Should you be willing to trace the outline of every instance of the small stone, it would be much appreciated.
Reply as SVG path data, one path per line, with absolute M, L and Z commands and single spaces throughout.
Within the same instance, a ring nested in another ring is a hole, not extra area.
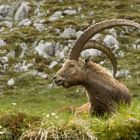
M 74 29 L 70 27 L 69 28 L 65 28 L 64 31 L 60 36 L 60 37 L 65 38 L 75 37 L 76 35 L 75 29 Z
M 19 20 L 21 20 L 28 17 L 29 12 L 31 8 L 29 5 L 29 2 L 22 2 L 20 6 L 17 10 L 15 14 L 14 19 L 18 21 Z
M 44 79 L 48 79 L 48 75 L 42 72 L 38 72 L 38 74 L 37 75 Z
M 117 33 L 115 29 L 113 27 L 112 29 L 108 29 L 107 32 L 114 36 L 116 38 L 117 37 Z
M 5 21 L 1 22 L 1 25 L 4 25 L 8 27 L 8 28 L 12 28 L 13 24 L 13 22 L 9 21 Z
M 77 13 L 78 12 L 74 9 L 68 9 L 62 12 L 65 14 L 68 15 L 76 15 Z
M 10 51 L 7 55 L 7 57 L 15 58 L 15 51 Z
M 9 61 L 8 57 L 6 56 L 5 56 L 1 58 L 0 59 L 3 64 L 7 64 Z
M 83 31 L 80 31 L 76 32 L 76 37 L 79 38 L 83 33 Z
M 45 58 L 49 58 L 47 57 L 54 55 L 54 47 L 53 49 L 54 44 L 51 42 L 45 42 L 42 40 L 41 40 L 35 49 L 38 53 L 39 55 Z
M 52 61 L 48 67 L 51 69 L 52 68 L 58 64 L 58 62 L 56 61 Z
M 118 71 L 116 75 L 116 77 L 120 77 L 127 78 L 131 76 L 128 74 L 130 74 L 129 70 L 123 69 L 125 70 Z
M 7 85 L 11 87 L 12 86 L 15 84 L 14 78 L 12 78 L 8 80 Z
M 115 37 L 111 35 L 107 35 L 104 39 L 104 43 L 109 46 L 114 46 L 115 49 L 119 49 L 119 43 Z
M 30 19 L 23 19 L 19 24 L 19 26 L 28 26 L 32 24 L 30 23 L 32 23 Z
M 0 5 L 0 14 L 3 19 L 6 17 L 7 17 L 8 13 L 9 13 L 10 7 L 9 5 Z
M 90 57 L 100 56 L 101 54 L 101 52 L 95 49 L 90 49 L 86 50 L 81 53 L 81 57 L 85 58 Z
M 62 11 L 57 11 L 48 19 L 53 22 L 59 19 L 59 18 L 63 18 Z
M 0 40 L 0 47 L 6 46 L 6 42 L 1 39 Z
M 45 30 L 45 26 L 43 24 L 39 23 L 34 23 L 33 25 L 39 32 L 43 32 L 41 31 Z
M 95 34 L 92 38 L 91 40 L 99 40 L 99 39 L 101 36 L 101 34 L 99 33 L 97 34 Z

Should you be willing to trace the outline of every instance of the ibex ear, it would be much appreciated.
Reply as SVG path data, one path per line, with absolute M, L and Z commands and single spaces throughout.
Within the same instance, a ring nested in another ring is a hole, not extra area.
M 89 57 L 85 59 L 85 64 L 86 64 L 90 61 L 90 57 Z
M 84 67 L 86 67 L 88 63 L 91 59 L 90 57 L 89 57 L 85 59 L 85 62 Z

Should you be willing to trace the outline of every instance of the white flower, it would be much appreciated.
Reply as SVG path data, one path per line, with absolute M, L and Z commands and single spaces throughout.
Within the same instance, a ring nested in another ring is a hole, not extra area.
M 57 115 L 53 112 L 50 114 L 53 116 Z

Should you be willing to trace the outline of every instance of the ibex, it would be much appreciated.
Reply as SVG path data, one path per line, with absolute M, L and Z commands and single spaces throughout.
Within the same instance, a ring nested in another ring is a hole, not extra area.
M 84 86 L 87 91 L 88 101 L 90 102 L 85 105 L 86 106 L 90 107 L 90 112 L 93 116 L 93 114 L 101 116 L 105 114 L 106 113 L 110 113 L 115 111 L 120 103 L 123 103 L 127 105 L 130 105 L 131 99 L 131 95 L 127 87 L 114 78 L 113 76 L 108 73 L 108 71 L 98 64 L 95 63 L 90 60 L 86 60 L 79 58 L 81 52 L 85 46 L 88 41 L 97 33 L 105 29 L 117 26 L 131 26 L 140 29 L 140 24 L 136 23 L 136 22 L 124 19 L 111 19 L 113 20 L 109 20 L 97 23 L 86 29 L 82 35 L 76 40 L 74 45 L 72 49 L 68 55 L 68 57 L 65 61 L 64 65 L 62 67 L 56 74 L 53 79 L 55 84 L 58 86 L 63 86 L 64 88 L 68 88 L 73 86 L 80 85 Z M 105 51 L 102 52 L 106 53 Z

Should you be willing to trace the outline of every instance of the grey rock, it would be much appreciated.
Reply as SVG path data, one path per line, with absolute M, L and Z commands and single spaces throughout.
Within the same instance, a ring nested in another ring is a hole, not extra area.
M 12 28 L 13 24 L 13 22 L 9 21 L 2 21 L 0 24 L 2 27 L 3 25 L 9 28 Z
M 131 77 L 129 70 L 125 69 L 122 70 L 117 72 L 116 77 L 128 78 L 132 78 Z
M 57 11 L 49 18 L 50 19 L 48 20 L 53 22 L 59 19 L 65 17 L 62 15 L 62 11 Z
M 47 16 L 47 12 L 41 10 L 39 5 L 34 12 L 34 14 L 38 17 L 40 17 Z
M 38 53 L 39 55 L 45 58 L 49 58 L 47 57 L 54 55 L 54 51 L 53 44 L 52 42 L 45 42 L 42 40 L 41 40 L 35 49 Z
M 56 61 L 52 61 L 48 67 L 51 69 L 59 63 Z
M 22 2 L 18 9 L 17 10 L 15 14 L 14 19 L 18 21 L 18 20 L 22 20 L 28 17 L 29 12 L 31 8 L 29 5 L 29 2 Z
M 41 32 L 45 30 L 45 26 L 41 23 L 34 23 L 33 25 L 37 30 Z
M 15 58 L 15 51 L 13 50 L 11 51 L 7 54 L 8 59 L 10 56 L 11 58 Z
M 106 35 L 106 37 L 104 39 L 104 43 L 109 46 L 111 47 L 112 45 L 115 49 L 119 49 L 119 43 L 115 37 L 111 35 Z
M 124 57 L 124 53 L 121 49 L 116 55 L 117 58 L 123 58 Z
M 101 52 L 95 49 L 90 49 L 86 50 L 81 53 L 81 57 L 85 58 L 90 57 L 100 56 L 101 54 Z
M 8 15 L 10 8 L 10 6 L 8 5 L 0 5 L 0 15 L 2 19 L 6 18 Z
M 66 38 L 75 37 L 76 36 L 76 32 L 75 29 L 74 29 L 70 27 L 69 28 L 65 28 L 63 33 L 59 35 L 61 36 L 59 37 Z
M 22 51 L 19 57 L 19 58 L 23 58 L 25 56 L 27 49 L 27 45 L 25 43 L 21 43 L 23 44 L 20 44 L 20 46 L 22 49 Z
M 14 78 L 12 78 L 8 80 L 7 85 L 11 87 L 12 86 L 16 83 L 15 82 Z
M 80 31 L 76 32 L 76 37 L 79 38 L 83 33 L 83 31 Z
M 7 64 L 9 61 L 8 57 L 6 56 L 2 57 L 1 56 L 0 60 L 3 64 Z
M 31 63 L 27 63 L 26 61 L 22 61 L 24 62 L 21 62 L 17 64 L 16 64 L 14 68 L 16 72 L 22 72 L 29 71 L 27 70 L 33 66 L 33 64 Z
M 74 9 L 68 9 L 62 12 L 65 14 L 68 15 L 76 15 L 77 13 L 78 12 Z
M 116 38 L 117 37 L 117 33 L 115 29 L 113 28 L 109 29 L 108 28 L 107 32 L 114 36 Z
M 64 51 L 56 51 L 55 55 L 58 59 L 62 59 L 66 56 L 65 55 Z
M 101 36 L 101 34 L 99 33 L 97 34 L 95 34 L 92 38 L 91 40 L 99 40 L 99 39 Z
M 24 18 L 21 22 L 20 20 L 19 26 L 29 26 L 33 23 L 32 22 L 29 18 L 25 19 Z
M 6 46 L 6 42 L 4 40 L 0 39 L 0 47 Z

